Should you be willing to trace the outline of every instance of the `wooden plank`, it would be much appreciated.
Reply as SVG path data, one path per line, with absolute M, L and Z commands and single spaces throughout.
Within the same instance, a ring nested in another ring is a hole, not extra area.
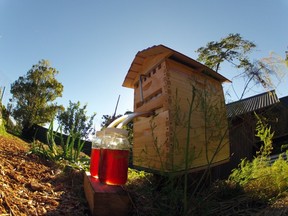
M 158 97 L 153 99 L 146 103 L 145 103 L 141 106 L 137 107 L 137 104 L 134 104 L 134 111 L 137 112 L 146 112 L 153 111 L 162 107 L 167 110 L 168 104 L 168 97 L 163 94 L 159 96 Z
M 142 100 L 140 92 L 140 87 L 138 84 L 138 87 L 134 89 L 134 111 L 136 112 L 149 111 L 162 107 L 167 107 L 168 103 L 168 97 L 164 81 L 165 81 L 165 77 L 166 71 L 165 63 L 164 62 L 160 65 L 159 65 L 143 77 L 142 84 L 142 92 L 144 100 L 144 104 L 142 105 L 143 101 L 140 100 Z M 157 96 L 158 97 L 156 101 L 154 100 Z M 159 70 L 159 66 L 161 66 L 160 68 Z
M 193 87 L 187 86 L 189 87 L 180 86 L 184 84 L 182 83 L 181 85 L 180 83 L 176 85 L 176 84 L 172 82 L 170 89 L 171 93 L 171 96 L 174 100 L 177 99 L 178 99 L 178 101 L 174 101 L 174 103 L 179 102 L 184 102 L 184 106 L 188 104 L 187 98 L 190 102 L 193 95 L 192 88 Z M 194 99 L 198 101 L 202 101 L 205 99 L 208 103 L 209 104 L 214 104 L 218 106 L 224 106 L 224 98 L 222 94 L 222 91 L 209 91 L 205 90 L 205 93 L 206 95 L 204 99 L 204 90 L 199 91 L 199 89 L 194 92 Z M 177 98 L 176 97 L 176 91 L 177 93 Z
M 121 186 L 116 186 L 106 185 L 101 183 L 96 179 L 92 177 L 89 172 L 86 172 L 84 176 L 84 190 L 87 202 L 88 202 L 89 206 L 92 216 L 124 216 L 128 215 L 131 207 L 131 203 L 128 195 L 126 191 L 125 192 Z
M 147 57 L 144 62 L 143 67 L 140 72 L 141 74 L 145 74 L 151 70 L 156 67 L 163 62 L 163 58 L 164 60 L 166 56 L 170 54 L 166 52 L 167 53 L 164 53 L 157 55 Z
M 154 160 L 150 159 L 153 157 L 150 157 L 145 160 L 143 159 L 146 159 L 142 157 L 142 158 L 137 159 L 136 157 L 133 162 L 133 166 L 140 167 L 146 169 L 152 169 L 160 171 L 167 171 L 167 168 L 166 161 Z
M 157 136 L 158 152 L 157 151 L 151 135 L 147 130 L 147 125 L 150 120 L 146 118 L 142 121 L 138 121 L 135 125 L 136 130 L 134 134 L 134 138 L 135 140 L 133 150 L 134 155 L 136 156 L 134 165 L 140 166 L 153 169 L 153 165 L 148 161 L 155 160 L 160 164 L 159 151 L 161 154 L 161 159 L 164 164 L 165 162 L 165 170 L 169 169 L 170 170 L 185 169 L 184 157 L 185 153 L 184 152 L 187 136 L 187 128 L 183 127 L 178 127 L 175 132 L 176 134 L 170 135 L 178 140 L 178 144 L 172 143 L 167 143 L 167 141 L 163 139 L 162 143 L 159 141 L 165 136 L 167 136 L 167 134 L 158 135 L 156 131 L 155 134 Z M 201 151 L 205 148 L 204 121 L 200 114 L 196 112 L 196 123 L 198 127 L 194 126 L 190 133 L 190 144 L 189 148 L 194 149 L 195 153 L 198 157 L 193 164 L 189 168 L 204 166 L 207 164 L 206 159 L 204 153 L 198 156 Z M 215 163 L 224 159 L 229 158 L 229 146 L 227 145 L 225 149 L 223 149 L 218 153 L 213 162 Z M 169 122 L 162 123 L 166 121 L 160 120 L 162 127 L 157 125 L 161 132 L 167 130 L 166 125 Z M 210 140 L 208 148 L 211 150 L 216 148 L 218 144 L 217 142 L 211 142 Z M 162 168 L 160 165 L 154 167 L 155 168 Z M 173 157 L 168 158 L 172 153 Z M 213 154 L 209 153 L 210 158 Z M 200 123 L 203 126 L 199 126 Z M 209 133 L 209 130 L 206 132 Z
M 188 161 L 190 161 L 190 163 L 191 167 L 196 166 L 203 165 L 207 164 L 206 151 L 206 147 L 202 145 L 202 149 L 198 149 L 197 151 L 191 151 L 190 155 L 188 155 Z M 229 158 L 229 150 L 228 145 L 224 145 L 222 149 L 216 154 L 213 160 L 213 163 L 216 162 L 224 160 Z M 174 152 L 174 161 L 177 165 L 178 161 L 179 163 L 180 164 L 185 161 L 185 152 L 184 150 L 182 151 Z M 207 151 L 208 160 L 210 161 L 215 152 L 215 149 L 211 149 L 211 147 L 207 147 L 209 148 Z
M 209 94 L 210 94 L 211 101 L 214 100 L 216 101 L 214 97 L 216 96 L 218 102 L 220 98 L 223 104 L 224 100 L 223 91 L 220 83 L 209 77 L 205 78 L 207 77 L 202 78 L 196 73 L 192 72 L 190 76 L 179 72 L 180 71 L 174 72 L 176 71 L 169 71 L 169 77 L 171 84 L 171 86 L 170 86 L 172 94 L 175 94 L 176 90 L 178 91 L 180 97 L 184 98 L 184 99 L 188 98 L 190 99 L 192 95 L 192 84 L 196 89 L 196 91 L 204 91 L 204 90 Z
M 150 169 L 154 168 L 158 170 L 163 168 L 162 166 L 166 167 L 167 153 L 168 155 L 170 150 L 169 145 L 168 137 L 169 129 L 169 111 L 163 111 L 154 117 L 144 118 L 137 118 L 134 122 L 134 132 L 133 155 L 133 165 L 139 166 Z M 151 126 L 151 122 L 157 126 L 153 130 L 153 131 L 155 137 L 153 138 L 152 133 Z M 157 141 L 153 139 L 157 136 Z M 162 160 L 162 165 L 160 164 Z
M 143 97 L 146 98 L 148 97 L 156 91 L 157 91 L 162 88 L 163 84 L 162 80 L 156 77 L 152 76 L 153 77 L 145 78 L 143 78 L 148 80 L 142 82 L 142 89 Z M 135 92 L 135 97 L 134 99 L 136 103 L 141 101 L 140 94 L 140 85 Z

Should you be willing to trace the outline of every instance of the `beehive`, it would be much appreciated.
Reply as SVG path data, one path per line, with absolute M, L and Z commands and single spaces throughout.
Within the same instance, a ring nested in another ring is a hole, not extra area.
M 144 50 L 137 53 L 125 78 L 122 86 L 134 89 L 134 112 L 146 112 L 153 111 L 154 115 L 147 117 L 139 117 L 134 120 L 134 124 L 133 133 L 134 137 L 133 146 L 133 165 L 139 168 L 160 172 L 179 172 L 187 170 L 193 171 L 227 162 L 230 154 L 229 148 L 228 127 L 222 85 L 227 79 L 209 68 L 190 58 L 174 50 L 162 45 L 157 45 Z

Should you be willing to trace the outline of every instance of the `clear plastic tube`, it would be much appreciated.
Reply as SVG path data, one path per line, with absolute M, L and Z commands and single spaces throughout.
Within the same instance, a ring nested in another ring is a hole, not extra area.
M 134 113 L 128 114 L 128 118 L 127 116 L 123 121 L 118 124 L 117 128 L 122 128 L 126 125 L 134 118 L 138 116 L 146 115 L 147 114 L 152 113 L 150 112 L 141 112 L 137 113 Z
M 118 128 L 122 128 L 126 125 L 134 118 L 138 116 L 146 115 L 149 114 L 153 114 L 153 112 L 141 112 L 137 113 L 133 113 L 124 115 L 116 119 L 111 123 L 109 124 L 107 128 L 111 128 L 115 127 Z
M 127 118 L 129 115 L 124 115 L 120 117 L 115 120 L 111 123 L 109 124 L 107 128 L 111 128 L 114 127 Z

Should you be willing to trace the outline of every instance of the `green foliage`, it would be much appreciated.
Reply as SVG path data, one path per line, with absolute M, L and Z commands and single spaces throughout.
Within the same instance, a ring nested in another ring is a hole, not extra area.
M 55 76 L 59 72 L 54 68 L 50 67 L 49 62 L 45 60 L 41 60 L 28 71 L 26 75 L 20 77 L 11 85 L 11 89 L 10 91 L 13 96 L 11 101 L 17 103 L 13 110 L 12 114 L 16 121 L 21 125 L 23 129 L 29 129 L 33 124 L 37 124 L 42 125 L 52 120 L 56 112 L 56 111 L 64 108 L 61 106 L 59 106 L 55 103 L 51 103 L 58 97 L 62 97 L 63 85 L 56 80 Z
M 247 79 L 244 89 L 243 94 L 242 92 L 241 99 L 248 88 L 248 84 L 252 81 L 257 85 L 261 85 L 264 89 L 275 88 L 275 87 L 272 81 L 272 76 L 274 76 L 279 77 L 279 76 L 278 72 L 274 70 L 273 65 L 271 65 L 262 60 L 256 60 L 250 63 L 247 59 L 247 61 L 243 61 L 239 67 L 244 69 L 244 75 Z
M 288 190 L 288 179 L 287 175 L 288 171 L 288 163 L 280 157 L 271 165 L 266 161 L 261 160 L 261 158 L 257 157 L 251 162 L 242 162 L 238 169 L 235 169 L 230 176 L 229 180 L 238 184 L 244 188 L 245 192 L 249 193 L 253 196 L 258 198 L 267 200 L 275 198 L 280 195 L 284 192 Z
M 287 175 L 288 171 L 288 163 L 281 156 L 272 164 L 270 164 L 269 157 L 272 151 L 272 140 L 274 132 L 271 133 L 271 129 L 264 120 L 255 114 L 258 121 L 256 125 L 256 136 L 259 137 L 263 144 L 252 161 L 242 160 L 237 169 L 234 169 L 229 177 L 229 181 L 237 184 L 244 188 L 245 191 L 260 199 L 264 199 L 266 200 L 274 198 L 282 194 L 283 192 L 288 190 L 288 179 Z
M 3 119 L 6 130 L 7 131 L 11 132 L 18 134 L 17 125 L 14 125 L 14 124 L 11 119 L 10 117 L 11 113 L 11 104 L 8 104 L 7 109 L 6 108 L 3 104 L 2 107 L 2 119 Z
M 269 164 L 267 160 L 263 160 L 259 158 L 255 158 L 252 162 L 248 161 L 245 159 L 241 160 L 240 164 L 238 165 L 238 169 L 234 169 L 229 177 L 229 179 L 234 181 L 238 183 L 240 186 L 244 186 L 246 185 L 254 179 L 262 176 L 260 174 L 261 169 L 263 169 L 269 166 Z
M 88 138 L 89 134 L 94 132 L 93 124 L 93 120 L 96 114 L 97 113 L 95 113 L 91 116 L 90 117 L 86 115 L 86 112 L 87 104 L 82 107 L 81 106 L 79 101 L 73 104 L 70 100 L 69 102 L 69 107 L 64 111 L 60 111 L 58 114 L 57 118 L 59 125 L 61 125 L 64 132 L 64 133 L 68 134 L 72 134 L 74 135 L 79 134 L 80 137 L 86 139 Z
M 154 176 L 150 173 L 148 173 L 144 171 L 139 171 L 134 169 L 128 168 L 128 180 L 127 185 L 135 183 L 135 181 L 141 181 L 141 179 L 145 178 L 147 179 L 152 176 Z
M 49 146 L 44 144 L 37 140 L 34 140 L 31 144 L 31 146 L 30 153 L 35 154 L 50 160 L 52 161 L 56 161 L 60 159 L 58 158 L 56 158 L 52 150 L 51 152 L 51 147 Z M 58 152 L 58 149 L 57 150 Z
M 206 47 L 201 47 L 196 51 L 199 55 L 197 60 L 204 63 L 207 66 L 213 69 L 217 72 L 220 68 L 220 64 L 225 61 L 227 61 L 238 67 L 241 67 L 241 63 L 249 61 L 247 55 L 252 49 L 256 47 L 254 43 L 247 40 L 244 40 L 240 34 L 229 34 L 227 37 L 223 38 L 218 42 L 214 41 L 207 43 Z
M 53 159 L 51 160 L 56 160 L 60 158 L 61 158 L 62 154 L 63 156 L 65 151 L 62 146 L 62 141 L 61 143 L 62 151 L 58 148 L 56 143 L 55 140 L 57 136 L 58 131 L 58 127 L 56 131 L 54 131 L 54 126 L 53 128 L 54 122 L 52 121 L 49 126 L 46 136 L 48 144 L 48 148 L 47 153 L 48 158 Z M 60 136 L 62 136 L 61 134 Z
M 255 113 L 254 113 L 257 119 L 256 130 L 257 132 L 255 136 L 260 138 L 260 139 L 264 144 L 261 146 L 259 151 L 257 153 L 256 151 L 256 156 L 258 156 L 262 158 L 266 157 L 267 158 L 272 152 L 273 148 L 272 144 L 272 140 L 274 135 L 274 132 L 271 133 L 271 126 L 268 126 L 267 122 L 266 124 L 266 119 L 261 119 L 260 116 Z
M 288 144 L 284 144 L 282 145 L 281 146 L 281 152 L 288 150 Z
M 254 43 L 247 40 L 244 40 L 240 34 L 230 34 L 226 37 L 219 40 L 221 41 L 214 41 L 207 43 L 206 47 L 201 47 L 195 52 L 199 53 L 197 60 L 201 62 L 207 66 L 213 69 L 217 72 L 219 72 L 221 64 L 225 61 L 234 66 L 238 69 L 242 70 L 237 77 L 243 77 L 244 81 L 243 92 L 239 98 L 242 99 L 247 90 L 250 83 L 253 82 L 258 85 L 258 84 L 264 87 L 265 89 L 274 87 L 272 81 L 271 75 L 278 77 L 279 75 L 275 69 L 275 64 L 271 64 L 267 59 L 251 61 L 247 55 L 257 46 Z
M 62 149 L 61 156 L 62 157 L 67 160 L 76 162 L 79 158 L 81 152 L 85 143 L 85 140 L 81 140 L 81 131 L 79 132 L 74 132 L 72 129 L 68 135 L 66 140 L 63 135 L 62 126 L 60 125 L 55 132 L 53 129 L 53 121 L 50 125 L 47 135 L 48 143 L 49 141 L 49 146 L 51 146 L 51 150 L 54 151 L 56 143 L 55 142 L 57 137 L 61 138 L 60 139 L 60 145 Z
M 3 120 L 0 118 L 0 135 L 6 135 L 6 132 Z
M 103 115 L 102 118 L 101 127 L 104 128 L 108 127 L 113 121 L 122 116 L 121 114 L 116 116 L 107 115 Z
M 0 101 L 0 135 L 2 135 L 6 133 L 6 132 L 3 119 L 2 118 L 2 105 Z
M 280 83 L 287 74 L 288 70 L 288 64 L 287 58 L 285 61 L 282 56 L 277 54 L 274 52 L 270 52 L 269 56 L 261 59 L 260 62 L 262 62 L 265 66 L 265 68 L 268 68 L 267 73 L 264 75 L 269 77 L 269 73 L 273 73 L 277 78 Z M 273 87 L 276 88 L 276 86 Z
M 50 124 L 47 134 L 47 139 L 48 145 L 43 145 L 45 144 L 35 141 L 33 142 L 32 147 L 32 152 L 43 156 L 53 161 L 57 161 L 62 163 L 62 165 L 68 166 L 79 169 L 88 170 L 90 160 L 87 157 L 80 154 L 86 141 L 80 139 L 80 133 L 75 133 L 71 132 L 67 137 L 63 135 L 61 124 L 54 132 L 53 121 Z

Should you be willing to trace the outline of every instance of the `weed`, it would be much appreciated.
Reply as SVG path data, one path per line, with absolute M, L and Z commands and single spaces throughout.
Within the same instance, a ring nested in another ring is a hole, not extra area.
M 87 156 L 81 155 L 81 152 L 83 148 L 85 141 L 80 139 L 80 134 L 76 133 L 71 133 L 65 139 L 62 133 L 62 128 L 60 125 L 54 132 L 53 121 L 52 121 L 49 126 L 47 133 L 47 146 L 38 141 L 33 141 L 32 144 L 31 152 L 40 155 L 53 161 L 55 161 L 64 166 L 69 166 L 76 169 L 83 170 L 88 170 L 89 166 L 90 160 Z
M 237 169 L 234 169 L 229 177 L 229 181 L 233 182 L 237 184 L 243 188 L 246 192 L 256 197 L 261 200 L 270 200 L 282 194 L 288 190 L 288 179 L 287 175 L 288 171 L 288 164 L 281 155 L 271 166 L 269 159 L 269 157 L 273 149 L 272 144 L 272 139 L 275 132 L 271 132 L 271 128 L 265 123 L 265 119 L 261 119 L 258 115 L 255 114 L 258 120 L 256 126 L 256 136 L 259 137 L 263 144 L 260 149 L 256 154 L 256 157 L 252 161 L 248 161 L 245 159 L 242 160 Z

